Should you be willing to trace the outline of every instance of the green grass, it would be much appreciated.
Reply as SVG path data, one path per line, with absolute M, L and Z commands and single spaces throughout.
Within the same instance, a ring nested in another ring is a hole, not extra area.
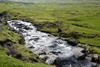
M 9 39 L 13 41 L 14 42 L 15 42 L 21 39 L 20 36 L 20 34 L 18 34 L 10 30 L 8 30 L 6 29 L 9 28 L 10 29 L 10 27 L 6 25 L 7 26 L 2 26 L 1 29 L 2 29 L 2 33 L 0 35 L 1 35 L 0 40 L 2 41 L 6 39 Z
M 57 1 L 56 0 L 52 2 L 50 1 L 52 0 L 45 2 L 45 0 L 42 0 L 39 4 L 39 0 L 35 1 L 32 1 L 36 4 L 28 4 L 14 3 L 12 2 L 8 3 L 0 2 L 0 13 L 4 11 L 7 11 L 7 16 L 10 16 L 10 20 L 11 19 L 23 19 L 27 21 L 31 22 L 35 24 L 39 24 L 34 21 L 40 21 L 41 23 L 45 21 L 52 22 L 58 21 L 63 22 L 63 26 L 62 24 L 61 28 L 63 32 L 62 31 L 62 36 L 66 38 L 71 36 L 78 40 L 81 43 L 86 43 L 90 45 L 96 46 L 100 46 L 100 40 L 99 42 L 100 34 L 100 1 L 98 0 L 82 0 L 78 1 L 74 0 L 70 0 L 70 3 L 69 0 L 67 1 L 64 0 L 60 1 L 61 0 Z M 54 35 L 58 35 L 57 30 L 57 28 L 53 28 L 53 26 L 49 28 L 47 28 L 47 24 L 46 23 L 43 27 L 38 29 L 38 30 L 48 32 Z M 67 29 L 68 25 L 70 26 L 69 29 Z M 4 39 L 4 37 L 1 38 Z M 7 17 L 8 18 L 9 20 L 9 17 Z

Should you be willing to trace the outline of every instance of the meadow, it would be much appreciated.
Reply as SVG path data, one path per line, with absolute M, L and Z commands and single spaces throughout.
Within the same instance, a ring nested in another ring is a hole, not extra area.
M 78 40 L 78 42 L 85 44 L 90 44 L 88 45 L 97 47 L 98 50 L 100 46 L 100 1 L 98 0 L 79 0 L 81 1 L 75 0 L 67 0 L 69 1 L 64 0 L 54 1 L 52 0 L 45 2 L 45 0 L 42 0 L 41 2 L 38 0 L 36 1 L 31 1 L 34 3 L 28 4 L 17 3 L 11 2 L 0 2 L 0 12 L 1 14 L 4 10 L 5 11 L 7 12 L 7 16 L 10 16 L 10 19 L 26 19 L 26 18 L 30 20 L 27 20 L 33 23 L 35 22 L 36 23 L 37 21 L 42 23 L 45 22 L 55 22 L 60 21 L 58 22 L 63 22 L 63 25 L 60 26 L 63 32 L 62 33 L 62 37 L 68 38 L 72 37 L 77 40 Z M 57 28 L 53 28 L 53 27 L 48 28 L 46 24 L 43 27 L 38 29 L 38 30 L 48 32 L 52 34 L 57 36 L 58 35 L 57 30 Z M 100 53 L 100 52 L 97 51 L 97 53 Z M 8 18 L 9 20 L 9 17 Z

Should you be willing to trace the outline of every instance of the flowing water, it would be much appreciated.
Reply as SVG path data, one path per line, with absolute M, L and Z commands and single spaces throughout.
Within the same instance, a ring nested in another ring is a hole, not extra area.
M 63 38 L 56 37 L 50 34 L 41 32 L 39 31 L 37 31 L 36 27 L 32 24 L 28 22 L 24 22 L 19 20 L 10 20 L 12 21 L 8 21 L 9 25 L 13 28 L 19 33 L 22 35 L 23 35 L 23 36 L 25 40 L 25 44 L 26 42 L 25 46 L 29 48 L 35 53 L 41 57 L 45 58 L 45 62 L 47 62 L 47 63 L 52 65 L 53 64 L 54 64 L 58 67 L 91 67 L 91 65 L 86 65 L 82 66 L 78 61 L 74 55 L 72 51 L 73 48 L 75 48 L 67 44 L 67 42 L 63 40 Z

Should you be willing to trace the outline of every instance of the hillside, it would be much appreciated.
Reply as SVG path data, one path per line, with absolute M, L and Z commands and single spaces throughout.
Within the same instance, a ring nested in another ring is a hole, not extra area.
M 5 2 L 7 3 L 2 3 L 1 1 L 0 6 L 1 4 L 0 8 L 3 8 L 1 9 L 0 9 L 0 13 L 4 11 L 7 11 L 8 19 L 27 19 L 29 21 L 34 23 L 34 19 L 35 21 L 44 22 L 54 22 L 56 21 L 63 22 L 63 25 L 59 27 L 62 27 L 63 32 L 62 32 L 63 34 L 62 35 L 63 37 L 67 37 L 71 36 L 78 40 L 78 41 L 82 43 L 86 43 L 93 46 L 100 46 L 100 42 L 99 41 L 100 37 L 99 32 L 100 34 L 100 23 L 99 25 L 100 17 L 100 8 L 99 10 L 100 2 L 98 1 L 94 1 L 90 0 L 92 1 L 87 0 L 88 2 L 84 3 L 66 3 L 68 2 L 64 3 L 62 3 L 58 4 L 60 3 L 50 4 L 29 4 L 25 5 L 27 4 L 16 3 L 8 2 L 10 3 Z M 57 29 L 52 27 L 51 25 L 49 28 L 47 24 L 45 25 L 41 28 L 39 28 L 39 30 L 47 32 L 49 32 L 54 35 L 57 35 Z M 69 29 L 66 28 L 69 26 Z M 38 24 L 40 23 L 35 23 Z
M 90 46 L 86 46 L 88 50 L 89 49 L 92 50 L 92 53 L 96 53 L 100 54 L 100 36 L 100 5 L 100 1 L 98 0 L 67 0 L 41 0 L 41 3 L 40 0 L 33 0 L 31 1 L 35 4 L 26 4 L 10 2 L 0 2 L 0 13 L 5 12 L 6 12 L 5 18 L 7 19 L 5 20 L 11 20 L 19 19 L 21 20 L 30 22 L 34 24 L 38 29 L 38 30 L 50 33 L 56 36 L 58 36 L 57 29 L 59 26 L 62 30 L 62 37 L 66 38 L 66 40 L 70 40 L 75 39 L 80 43 L 84 44 L 88 44 Z M 0 39 L 2 41 L 6 40 L 6 37 L 3 35 L 6 34 L 5 28 L 3 29 L 2 29 L 4 34 L 0 34 L 2 37 Z M 0 24 L 6 23 L 2 17 L 0 20 Z M 12 40 L 13 36 L 12 38 L 11 35 L 9 35 L 8 39 Z M 7 58 L 9 57 L 4 52 L 4 56 L 7 56 Z M 3 49 L 0 45 L 2 51 L 4 51 L 4 47 Z M 14 41 L 15 41 L 17 37 L 13 37 L 15 38 Z M 19 36 L 17 33 L 16 36 Z M 8 30 L 7 32 L 9 32 Z M 23 61 L 22 63 L 24 63 Z M 4 62 L 5 64 L 5 61 Z M 26 63 L 25 64 L 26 66 Z

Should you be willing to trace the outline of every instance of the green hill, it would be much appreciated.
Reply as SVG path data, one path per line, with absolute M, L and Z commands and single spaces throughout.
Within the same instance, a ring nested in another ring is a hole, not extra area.
M 61 36 L 66 38 L 70 40 L 72 37 L 77 40 L 81 43 L 87 44 L 91 45 L 87 48 L 93 50 L 93 53 L 98 53 L 100 54 L 100 36 L 100 5 L 100 1 L 98 0 L 67 0 L 69 1 L 63 0 L 41 0 L 41 2 L 38 0 L 31 1 L 35 4 L 29 4 L 9 2 L 0 2 L 0 13 L 4 12 L 8 13 L 6 15 L 6 19 L 19 19 L 31 22 L 32 23 L 34 23 L 34 25 L 42 25 L 43 23 L 43 26 L 39 27 L 38 30 L 51 33 L 52 34 L 58 36 L 57 29 L 59 26 L 62 30 L 62 34 Z M 4 34 L 0 34 L 2 37 L 0 38 L 1 40 L 5 40 Z M 6 33 L 5 29 L 4 28 L 4 33 Z M 50 24 L 54 24 L 55 25 L 50 25 Z M 1 19 L 3 23 L 3 19 Z M 8 57 L 8 56 L 4 54 L 4 55 Z M 17 39 L 12 40 L 14 41 Z M 25 62 L 20 61 L 23 63 Z M 0 23 L 2 24 L 1 21 Z M 10 39 L 11 35 L 9 38 Z M 48 25 L 47 23 L 48 21 Z M 17 36 L 19 36 L 18 34 Z M 4 63 L 6 63 L 5 61 Z M 4 52 L 4 49 L 3 50 Z

